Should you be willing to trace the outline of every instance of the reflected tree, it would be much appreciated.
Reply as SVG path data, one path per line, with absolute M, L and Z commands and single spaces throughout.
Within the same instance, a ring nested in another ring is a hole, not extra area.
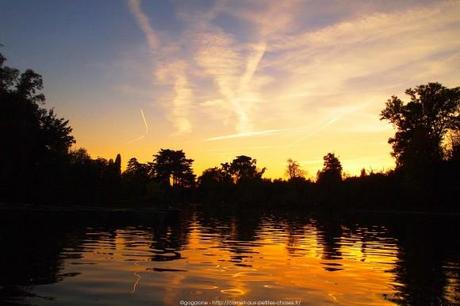
M 398 260 L 395 267 L 396 281 L 395 289 L 399 291 L 396 302 L 406 305 L 450 305 L 451 301 L 446 300 L 446 290 L 448 283 L 444 269 L 447 257 L 451 255 L 457 254 L 459 245 L 458 240 L 455 235 L 455 231 L 458 230 L 458 226 L 451 223 L 440 224 L 440 220 L 435 221 L 435 219 L 427 220 L 422 217 L 412 220 L 407 220 L 396 225 L 394 229 L 398 239 Z M 458 265 L 458 257 L 456 261 Z
M 151 217 L 154 221 L 152 224 L 152 249 L 155 250 L 151 259 L 153 261 L 169 261 L 176 260 L 181 258 L 181 251 L 185 245 L 187 245 L 189 237 L 191 224 L 191 217 L 185 212 L 176 214 L 172 213 L 160 213 Z
M 43 302 L 50 298 L 34 295 L 33 286 L 51 284 L 61 281 L 65 278 L 77 275 L 73 273 L 64 273 L 65 266 L 63 253 L 65 249 L 75 249 L 71 257 L 75 260 L 81 257 L 81 246 L 84 236 L 79 227 L 84 221 L 76 222 L 77 217 L 73 215 L 63 219 L 63 215 L 42 214 L 38 213 L 30 214 L 3 212 L 0 216 L 0 222 L 3 226 L 0 230 L 0 243 L 5 246 L 0 254 L 0 298 L 0 305 L 27 305 L 30 298 L 38 297 Z
M 333 220 L 318 220 L 316 225 L 318 242 L 322 247 L 323 249 L 322 259 L 329 260 L 338 260 L 342 258 L 341 248 L 341 244 L 340 240 L 342 236 L 342 229 L 339 221 Z M 330 263 L 332 262 L 324 262 L 324 269 L 328 271 L 334 271 L 341 270 L 341 264 L 338 262 Z

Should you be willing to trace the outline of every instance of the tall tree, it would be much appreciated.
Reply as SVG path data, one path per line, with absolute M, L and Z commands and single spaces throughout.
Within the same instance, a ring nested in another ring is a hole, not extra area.
M 303 178 L 304 176 L 304 172 L 301 168 L 298 162 L 290 158 L 290 159 L 287 160 L 288 164 L 287 166 L 286 173 L 290 181 L 298 178 Z
M 0 136 L 2 144 L 0 158 L 0 197 L 4 195 L 17 200 L 30 200 L 31 188 L 37 185 L 37 181 L 51 180 L 51 176 L 57 176 L 62 165 L 58 165 L 68 153 L 71 146 L 75 141 L 71 134 L 72 130 L 67 120 L 58 117 L 53 110 L 48 110 L 42 106 L 45 101 L 45 96 L 40 92 L 43 88 L 43 81 L 40 75 L 31 70 L 27 70 L 22 73 L 18 70 L 4 65 L 6 59 L 0 53 Z
M 260 171 L 257 167 L 257 160 L 248 156 L 242 155 L 236 157 L 230 164 L 226 163 L 222 164 L 222 169 L 228 173 L 232 176 L 235 182 L 239 182 L 256 180 L 261 178 L 266 169 L 267 168 L 262 168 Z
M 180 187 L 190 187 L 194 186 L 195 176 L 192 169 L 193 160 L 186 158 L 185 153 L 181 150 L 161 149 L 154 157 L 152 165 L 152 174 L 154 178 L 158 180 L 163 184 L 168 186 L 170 185 Z
M 150 165 L 145 163 L 141 163 L 134 157 L 128 161 L 126 170 L 122 173 L 122 185 L 125 195 L 129 198 L 134 198 L 141 199 L 146 196 L 147 185 L 150 180 L 149 174 L 150 170 Z
M 342 179 L 342 166 L 339 160 L 335 155 L 334 153 L 327 153 L 323 158 L 324 162 L 323 169 L 319 172 L 318 173 L 318 177 L 317 179 L 320 184 L 325 183 L 336 183 L 341 181 Z
M 200 186 L 203 185 L 209 186 L 212 185 L 227 184 L 231 184 L 232 182 L 232 178 L 230 174 L 222 169 L 218 167 L 214 167 L 204 170 L 201 176 L 199 177 L 198 182 Z
M 429 83 L 426 85 L 419 85 L 415 89 L 409 88 L 404 92 L 410 97 L 410 101 L 406 103 L 396 96 L 392 96 L 387 102 L 385 108 L 381 113 L 381 120 L 387 120 L 392 123 L 396 130 L 395 135 L 388 140 L 393 149 L 392 155 L 396 160 L 397 168 L 411 167 L 415 167 L 432 164 L 439 161 L 444 157 L 443 148 L 443 140 L 448 131 L 452 130 L 457 132 L 460 128 L 460 87 L 453 88 L 449 89 L 438 83 Z
M 116 156 L 114 164 L 114 168 L 116 172 L 116 175 L 119 176 L 121 175 L 121 155 L 118 153 Z

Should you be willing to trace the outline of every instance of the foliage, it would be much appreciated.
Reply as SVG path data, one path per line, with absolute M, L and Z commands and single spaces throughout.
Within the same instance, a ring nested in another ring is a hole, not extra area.
M 303 178 L 305 173 L 304 172 L 300 167 L 299 163 L 298 162 L 293 160 L 294 159 L 288 159 L 288 163 L 286 173 L 290 181 L 291 180 L 297 179 L 299 178 Z
M 325 184 L 332 183 L 339 183 L 342 179 L 342 166 L 339 160 L 334 153 L 328 153 L 323 157 L 324 163 L 323 168 L 318 174 L 317 180 L 319 184 L 327 183 Z
M 229 173 L 223 169 L 218 167 L 215 167 L 204 170 L 202 175 L 200 176 L 198 180 L 198 184 L 204 186 L 204 185 L 209 186 L 220 184 L 231 184 L 232 182 L 232 178 L 230 174 L 231 173 Z
M 142 199 L 146 197 L 147 190 L 147 186 L 150 179 L 149 175 L 150 169 L 150 165 L 143 163 L 141 163 L 134 157 L 128 161 L 126 169 L 122 175 L 122 179 L 125 197 L 130 198 L 138 199 Z
M 221 164 L 223 171 L 229 174 L 233 178 L 234 182 L 239 183 L 247 181 L 259 180 L 262 176 L 266 169 L 267 168 L 262 168 L 260 171 L 257 167 L 257 160 L 245 155 L 240 155 L 235 158 L 231 163 L 225 163 Z
M 193 159 L 187 159 L 184 152 L 180 150 L 161 149 L 154 157 L 151 170 L 151 175 L 165 186 L 182 187 L 193 187 L 195 178 L 192 168 Z
M 381 120 L 387 120 L 392 123 L 396 130 L 395 136 L 390 138 L 389 142 L 392 146 L 393 150 L 392 155 L 396 160 L 397 168 L 412 167 L 417 167 L 421 165 L 429 165 L 441 161 L 444 156 L 442 146 L 444 137 L 449 130 L 460 130 L 460 87 L 450 89 L 445 87 L 438 83 L 429 83 L 425 85 L 418 86 L 414 89 L 408 88 L 405 93 L 410 96 L 410 101 L 406 103 L 394 95 L 387 101 L 386 106 L 381 113 Z
M 2 151 L 0 157 L 0 194 L 4 197 L 20 198 L 24 200 L 32 196 L 37 185 L 33 182 L 49 179 L 48 174 L 54 170 L 56 174 L 71 146 L 75 142 L 68 120 L 58 117 L 53 109 L 49 110 L 42 107 L 45 101 L 45 96 L 40 92 L 43 88 L 43 81 L 40 75 L 31 70 L 27 70 L 22 73 L 18 70 L 4 65 L 6 59 L 0 53 L 0 136 L 2 140 Z

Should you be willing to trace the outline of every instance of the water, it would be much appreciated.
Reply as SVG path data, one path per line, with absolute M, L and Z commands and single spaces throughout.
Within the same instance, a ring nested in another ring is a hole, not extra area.
M 421 215 L 409 216 L 362 214 L 338 217 L 309 215 L 305 213 L 258 213 L 254 211 L 229 212 L 217 210 L 143 214 L 123 213 L 76 213 L 2 212 L 0 234 L 0 305 L 180 305 L 180 301 L 278 301 L 301 301 L 301 305 L 383 305 L 406 304 L 425 305 L 460 304 L 460 226 L 457 217 Z

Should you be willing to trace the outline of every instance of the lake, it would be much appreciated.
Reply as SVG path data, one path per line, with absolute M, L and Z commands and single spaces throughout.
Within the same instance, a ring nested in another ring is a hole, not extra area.
M 438 305 L 460 304 L 460 221 L 458 216 L 451 216 L 415 214 L 349 213 L 339 216 L 299 212 L 285 213 L 281 212 L 261 213 L 254 209 L 240 210 L 225 209 L 203 210 L 144 213 L 122 212 L 46 212 L 2 211 L 0 219 L 0 305 L 188 305 L 214 305 L 226 303 L 279 303 L 274 305 L 393 305 L 397 304 Z

